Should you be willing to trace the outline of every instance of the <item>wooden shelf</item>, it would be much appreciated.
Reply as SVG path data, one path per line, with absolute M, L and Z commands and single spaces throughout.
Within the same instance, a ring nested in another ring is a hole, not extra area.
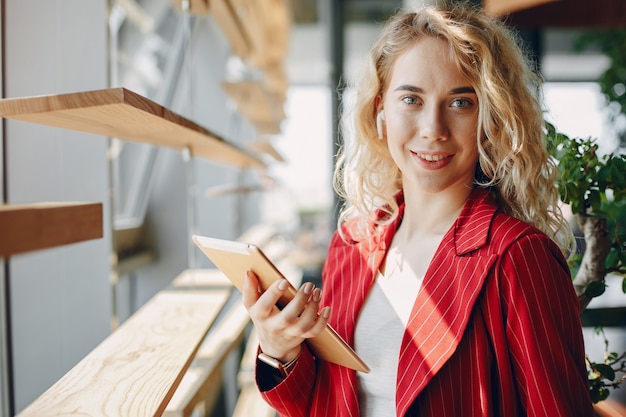
M 208 159 L 216 162 L 244 168 L 265 168 L 265 164 L 253 154 L 226 141 L 220 137 L 189 120 L 146 98 L 124 88 L 109 89 L 65 94 L 6 99 L 0 100 L 0 117 L 14 119 L 133 141 L 143 142 L 181 150 L 188 147 L 194 156 Z
M 188 291 L 161 291 L 125 322 L 64 376 L 19 414 L 19 417 L 44 417 L 77 416 L 104 417 L 117 416 L 150 417 L 161 416 L 194 358 L 205 336 L 230 296 L 231 289 L 212 289 Z
M 265 69 L 283 62 L 288 51 L 293 17 L 289 0 L 189 0 L 189 13 L 196 15 L 211 14 L 228 40 L 235 55 L 250 60 L 256 67 Z M 182 0 L 172 0 L 177 10 L 182 10 Z
M 508 0 L 504 1 L 500 0 L 483 0 L 483 6 L 487 14 L 495 16 L 500 16 L 512 13 L 517 11 L 535 7 L 542 4 L 556 0 Z
M 231 0 L 190 0 L 189 4 L 190 8 L 189 13 L 195 15 L 202 15 L 211 14 L 230 44 L 234 54 L 240 57 L 247 58 L 252 52 L 252 41 L 247 30 L 243 25 L 237 9 L 233 5 Z M 182 0 L 172 0 L 178 10 L 182 10 Z
M 265 139 L 259 139 L 249 144 L 248 147 L 254 151 L 268 155 L 278 162 L 287 162 L 283 156 L 273 145 L 269 140 Z
M 0 257 L 8 257 L 16 254 L 99 238 L 103 237 L 103 216 L 101 203 L 36 203 L 25 205 L 0 205 Z
M 234 54 L 240 57 L 246 58 L 252 53 L 252 42 L 239 17 L 230 0 L 211 0 L 209 12 L 213 15 L 214 19 L 219 26 L 231 45 Z
M 262 82 L 256 81 L 242 81 L 238 82 L 223 82 L 222 87 L 229 97 L 234 100 L 239 110 L 257 129 L 260 133 L 269 134 L 275 134 L 280 132 L 280 122 L 286 118 L 286 115 L 283 108 L 283 101 L 281 97 L 269 91 Z
M 286 0 L 227 0 L 231 7 L 236 13 L 238 21 L 246 36 L 250 41 L 250 59 L 258 68 L 265 68 L 283 62 L 288 50 L 292 19 L 290 1 Z

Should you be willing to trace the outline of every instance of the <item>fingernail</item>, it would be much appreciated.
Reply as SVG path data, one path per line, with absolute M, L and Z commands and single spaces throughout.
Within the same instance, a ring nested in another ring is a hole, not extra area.
M 322 310 L 322 314 L 321 314 L 324 319 L 330 318 L 329 317 L 331 312 L 331 308 L 328 306 Z
M 314 286 L 312 283 L 308 282 L 309 283 L 305 283 L 304 286 L 303 290 L 305 294 L 310 294 L 313 290 Z
M 316 289 L 316 291 L 314 291 L 313 299 L 315 302 L 319 302 L 321 299 L 321 289 Z
M 282 279 L 279 283 L 278 285 L 278 289 L 282 291 L 283 290 L 285 290 L 288 286 L 288 282 L 284 279 Z

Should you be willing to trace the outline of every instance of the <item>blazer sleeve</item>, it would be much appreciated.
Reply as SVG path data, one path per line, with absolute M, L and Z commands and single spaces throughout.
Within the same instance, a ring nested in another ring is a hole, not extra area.
M 303 344 L 302 351 L 298 360 L 295 366 L 286 378 L 277 385 L 271 376 L 264 373 L 258 360 L 257 361 L 255 372 L 257 385 L 263 398 L 271 407 L 275 409 L 280 416 L 287 417 L 304 417 L 309 416 L 311 400 L 313 393 L 314 384 L 316 379 L 316 361 L 311 352 L 305 344 Z
M 520 399 L 529 416 L 551 416 L 555 417 L 594 416 L 587 381 L 584 344 L 579 314 L 579 304 L 574 291 L 568 266 L 559 249 L 547 236 L 538 233 L 524 236 L 517 240 L 503 255 L 500 266 L 506 315 L 506 334 Z

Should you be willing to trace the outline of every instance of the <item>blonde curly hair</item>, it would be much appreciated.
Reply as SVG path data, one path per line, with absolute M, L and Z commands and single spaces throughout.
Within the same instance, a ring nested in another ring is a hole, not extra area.
M 371 50 L 365 67 L 355 86 L 354 104 L 344 115 L 342 130 L 347 141 L 338 156 L 334 177 L 335 190 L 345 200 L 338 222 L 338 230 L 347 219 L 358 217 L 363 238 L 374 232 L 370 225 L 383 225 L 393 221 L 399 213 L 394 196 L 402 189 L 401 173 L 391 158 L 386 142 L 378 139 L 376 124 L 376 102 L 386 88 L 396 58 L 421 37 L 435 37 L 447 41 L 457 66 L 476 91 L 479 100 L 478 135 L 479 160 L 474 181 L 475 186 L 489 189 L 504 212 L 533 225 L 548 235 L 566 252 L 572 248 L 573 241 L 572 232 L 559 207 L 559 198 L 555 182 L 557 170 L 545 146 L 543 112 L 540 104 L 541 80 L 533 71 L 516 35 L 499 20 L 486 16 L 479 8 L 463 3 L 447 6 L 434 6 L 397 14 L 388 21 Z M 383 211 L 383 216 L 374 212 L 375 208 Z

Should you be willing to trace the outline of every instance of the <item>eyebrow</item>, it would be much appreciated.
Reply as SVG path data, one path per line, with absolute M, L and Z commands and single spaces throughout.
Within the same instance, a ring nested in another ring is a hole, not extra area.
M 426 91 L 419 87 L 414 86 L 410 85 L 402 85 L 398 87 L 393 91 L 409 91 L 419 93 L 423 93 Z M 475 94 L 475 89 L 469 86 L 466 86 L 453 89 L 448 93 L 452 94 L 461 94 L 468 93 Z

